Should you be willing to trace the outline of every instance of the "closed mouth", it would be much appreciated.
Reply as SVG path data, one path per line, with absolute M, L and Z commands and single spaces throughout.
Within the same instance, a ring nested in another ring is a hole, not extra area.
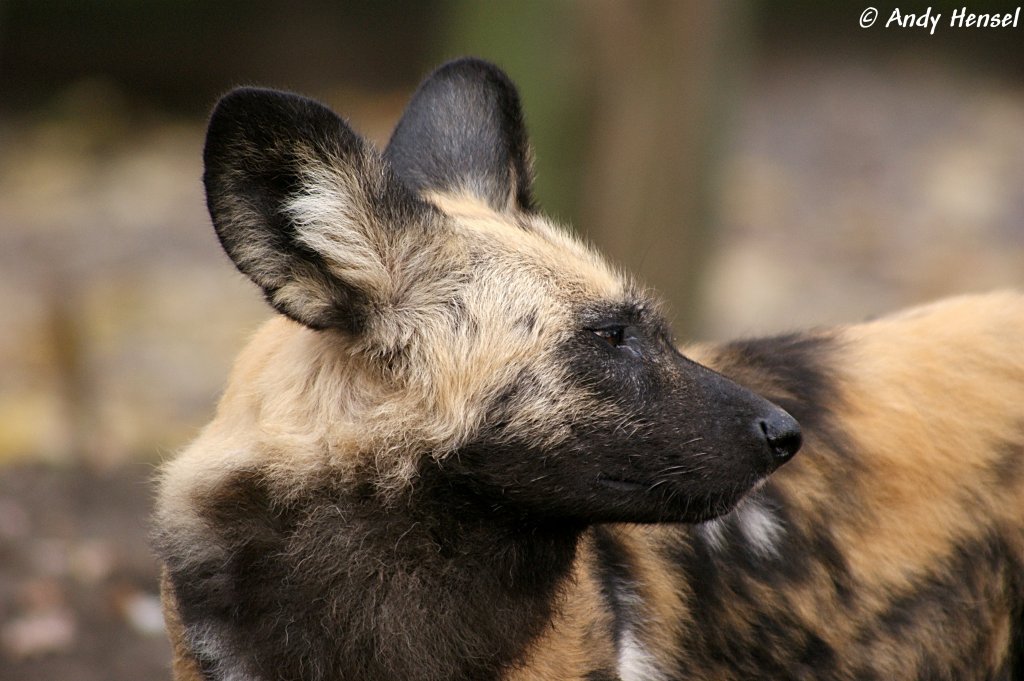
M 617 491 L 628 492 L 644 491 L 650 486 L 646 483 L 635 480 L 622 478 L 616 478 L 602 474 L 598 476 L 597 481 L 602 485 Z

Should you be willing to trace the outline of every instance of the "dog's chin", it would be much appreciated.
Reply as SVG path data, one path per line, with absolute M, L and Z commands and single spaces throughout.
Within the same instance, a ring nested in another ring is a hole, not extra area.
M 730 513 L 745 499 L 762 488 L 767 481 L 767 477 L 762 477 L 747 486 L 741 487 L 728 493 L 711 495 L 698 499 L 691 499 L 689 504 L 683 504 L 681 508 L 666 508 L 666 515 L 674 515 L 674 522 L 698 524 L 714 520 Z
M 729 503 L 720 503 L 708 505 L 700 512 L 688 515 L 679 522 L 695 524 L 699 524 L 717 519 L 730 513 L 736 508 L 739 502 L 744 497 L 740 497 L 740 499 Z
M 726 491 L 693 495 L 692 490 L 661 488 L 650 490 L 648 486 L 622 480 L 604 480 L 600 486 L 616 497 L 606 510 L 608 516 L 600 521 L 646 523 L 682 523 L 697 524 L 716 519 L 733 511 L 741 501 L 764 484 L 763 478 L 749 484 L 731 488 Z

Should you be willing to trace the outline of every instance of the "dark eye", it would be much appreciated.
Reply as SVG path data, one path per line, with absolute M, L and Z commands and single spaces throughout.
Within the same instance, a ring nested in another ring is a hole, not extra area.
M 625 342 L 625 326 L 611 326 L 591 330 L 595 335 L 614 347 L 619 347 Z

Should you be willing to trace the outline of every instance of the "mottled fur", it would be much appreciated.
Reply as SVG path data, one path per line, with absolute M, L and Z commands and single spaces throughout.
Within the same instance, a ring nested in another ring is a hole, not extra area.
M 267 323 L 240 356 L 214 419 L 191 446 L 163 467 L 154 540 L 164 566 L 163 594 L 178 681 L 469 679 L 626 681 L 670 679 L 1012 679 L 1021 677 L 1024 531 L 1024 298 L 1010 293 L 961 298 L 870 323 L 813 333 L 696 348 L 676 354 L 654 301 L 590 250 L 536 214 L 529 191 L 529 154 L 515 90 L 500 70 L 465 59 L 445 66 L 424 83 L 382 155 L 321 106 L 293 95 L 246 89 L 224 98 L 210 124 L 205 177 L 211 214 L 225 250 L 283 315 Z M 792 463 L 762 482 L 800 443 L 788 412 L 802 422 L 805 447 Z

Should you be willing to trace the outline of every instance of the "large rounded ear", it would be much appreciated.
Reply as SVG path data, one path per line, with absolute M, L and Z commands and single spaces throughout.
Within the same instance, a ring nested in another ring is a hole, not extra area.
M 424 226 L 433 211 L 396 180 L 378 152 L 351 130 L 336 114 L 317 102 L 293 94 L 243 87 L 221 98 L 211 117 L 204 151 L 206 200 L 220 242 L 237 267 L 263 289 L 270 304 L 293 319 L 315 329 L 338 328 L 358 333 L 377 299 L 387 299 L 391 293 L 393 271 L 388 245 L 394 241 L 394 232 Z
M 399 122 L 384 154 L 402 181 L 417 192 L 466 192 L 484 201 L 497 210 L 532 210 L 531 184 L 532 180 L 531 154 L 517 90 L 505 73 L 495 66 L 482 60 L 467 58 L 444 64 L 421 84 Z

